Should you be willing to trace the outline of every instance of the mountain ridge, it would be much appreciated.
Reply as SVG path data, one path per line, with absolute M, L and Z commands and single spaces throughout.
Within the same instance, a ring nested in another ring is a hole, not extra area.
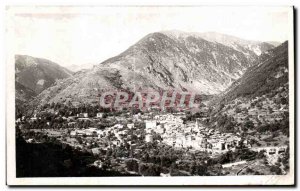
M 25 102 L 33 98 L 44 90 L 53 85 L 55 81 L 60 79 L 67 78 L 73 74 L 65 68 L 49 60 L 41 58 L 38 58 L 26 55 L 15 55 L 15 71 L 16 95 L 16 99 L 22 102 Z
M 88 70 L 77 72 L 72 76 L 64 80 L 60 80 L 53 86 L 41 93 L 38 97 L 38 101 L 45 102 L 61 102 L 69 101 L 82 102 L 95 100 L 99 93 L 99 89 L 125 89 L 133 91 L 139 88 L 150 88 L 156 90 L 161 90 L 170 89 L 181 91 L 190 91 L 202 94 L 217 94 L 225 90 L 230 84 L 241 76 L 248 67 L 252 66 L 253 62 L 243 53 L 233 48 L 217 42 L 211 42 L 206 40 L 201 37 L 190 35 L 179 37 L 168 35 L 163 32 L 155 32 L 147 35 L 120 54 L 114 57 L 110 58 Z

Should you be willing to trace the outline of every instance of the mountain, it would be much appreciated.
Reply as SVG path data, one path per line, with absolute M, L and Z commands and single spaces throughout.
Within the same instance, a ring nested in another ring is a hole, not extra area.
M 24 103 L 29 100 L 33 99 L 37 94 L 35 92 L 28 88 L 24 86 L 20 83 L 19 82 L 15 82 L 15 86 L 16 92 L 15 99 L 17 104 Z
M 252 97 L 261 96 L 279 87 L 285 86 L 284 84 L 288 83 L 288 42 L 284 42 L 284 43 L 277 47 L 264 53 L 260 58 L 258 64 L 251 67 L 247 70 L 243 76 L 234 83 L 233 83 L 231 87 L 227 90 L 224 99 L 231 100 L 238 97 Z
M 138 89 L 152 89 L 159 90 L 174 89 L 180 91 L 192 91 L 201 94 L 217 94 L 229 87 L 231 83 L 240 77 L 245 72 L 247 68 L 253 65 L 253 60 L 244 53 L 232 47 L 216 42 L 208 41 L 193 33 L 163 31 L 149 34 L 120 54 L 101 63 L 88 70 L 80 71 L 66 79 L 60 80 L 52 87 L 42 92 L 38 97 L 36 102 L 46 103 L 51 102 L 64 102 L 68 101 L 77 102 L 96 102 L 99 95 L 99 89 L 105 89 L 109 90 L 116 89 L 125 89 L 130 91 L 134 91 Z
M 56 80 L 67 78 L 71 76 L 72 72 L 61 66 L 51 61 L 45 59 L 39 58 L 23 55 L 15 55 L 15 73 L 16 87 L 16 91 L 23 90 L 23 93 L 29 92 L 29 96 L 26 95 L 27 98 L 31 97 L 32 93 L 38 94 L 47 88 L 53 85 Z
M 275 47 L 279 46 L 281 43 L 276 41 L 266 41 L 266 43 L 273 45 Z
M 289 103 L 288 56 L 288 42 L 284 42 L 284 43 L 262 54 L 259 58 L 257 64 L 249 68 L 241 78 L 236 81 L 224 92 L 211 102 L 212 106 L 210 117 L 210 125 L 225 131 L 231 131 L 233 132 L 253 130 L 261 133 L 268 131 L 273 132 L 277 131 L 288 135 L 289 129 L 289 121 L 288 117 L 289 109 Z
M 87 64 L 78 65 L 74 64 L 66 66 L 67 69 L 73 72 L 77 72 L 81 70 L 87 69 L 91 69 L 95 64 L 91 63 L 85 63 Z
M 245 54 L 249 60 L 254 61 L 256 60 L 257 56 L 261 55 L 264 52 L 275 47 L 275 46 L 269 43 L 265 42 L 254 41 L 246 40 L 236 37 L 229 35 L 213 32 L 208 32 L 204 33 L 200 33 L 199 36 L 200 36 L 206 40 L 213 42 L 217 42 L 230 47 Z

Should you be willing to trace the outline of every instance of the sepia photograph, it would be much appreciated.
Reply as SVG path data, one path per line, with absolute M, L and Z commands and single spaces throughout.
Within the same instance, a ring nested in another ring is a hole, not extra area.
M 5 55 L 7 77 L 6 86 L 6 147 L 7 185 L 127 185 L 132 186 L 145 185 L 197 185 L 201 186 L 236 185 L 295 185 L 295 161 L 294 38 L 294 8 L 290 6 L 275 7 L 261 6 L 69 6 L 6 6 L 6 42 Z

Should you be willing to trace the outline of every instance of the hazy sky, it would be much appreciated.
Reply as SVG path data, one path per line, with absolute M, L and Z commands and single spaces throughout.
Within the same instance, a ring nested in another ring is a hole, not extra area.
M 146 35 L 150 33 L 165 30 L 180 30 L 188 32 L 200 32 L 213 31 L 232 35 L 246 39 L 264 41 L 277 41 L 282 42 L 288 39 L 288 8 L 271 8 L 239 7 L 235 8 L 225 7 L 138 7 L 97 7 L 91 8 L 87 7 L 83 8 L 69 7 L 39 7 L 35 8 L 18 10 L 13 19 L 15 36 L 14 45 L 16 54 L 24 54 L 49 59 L 63 66 L 74 64 L 99 63 L 122 52 Z

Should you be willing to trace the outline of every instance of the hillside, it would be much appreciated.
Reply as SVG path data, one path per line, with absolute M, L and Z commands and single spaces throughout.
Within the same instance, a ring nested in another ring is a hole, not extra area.
M 250 131 L 263 133 L 268 132 L 287 135 L 289 134 L 289 108 L 288 104 L 289 100 L 288 67 L 288 42 L 284 42 L 284 43 L 260 56 L 257 64 L 247 70 L 244 75 L 229 87 L 226 91 L 213 101 L 209 121 L 211 126 L 225 131 L 238 132 L 248 132 Z
M 233 99 L 237 97 L 252 97 L 261 96 L 265 94 L 270 92 L 270 91 L 282 86 L 288 82 L 288 43 L 286 42 L 275 48 L 269 51 L 264 54 L 258 59 L 260 63 L 248 69 L 243 76 L 232 85 L 226 92 L 224 99 L 228 100 Z
M 15 55 L 15 67 L 16 73 L 15 71 L 16 82 L 38 94 L 47 88 L 53 85 L 56 80 L 63 79 L 71 76 L 72 72 L 61 66 L 49 60 L 23 55 Z M 15 87 L 18 88 L 19 86 Z
M 168 32 L 162 32 L 152 33 L 146 36 L 119 55 L 111 58 L 99 64 L 88 70 L 79 71 L 69 78 L 59 81 L 53 86 L 41 93 L 35 101 L 40 103 L 57 102 L 81 102 L 86 103 L 97 102 L 97 98 L 100 90 L 107 89 L 125 89 L 130 91 L 134 91 L 138 89 L 154 89 L 158 90 L 165 89 L 174 89 L 180 91 L 192 91 L 201 94 L 217 94 L 223 91 L 230 86 L 230 84 L 241 76 L 249 66 L 252 66 L 253 60 L 248 58 L 246 54 L 233 48 L 217 42 L 211 42 L 191 33 L 176 33 L 176 34 Z
M 15 96 L 16 102 L 17 104 L 21 103 L 25 103 L 25 102 L 34 98 L 37 94 L 35 92 L 28 88 L 24 86 L 20 83 L 19 82 L 15 82 L 16 95 Z

